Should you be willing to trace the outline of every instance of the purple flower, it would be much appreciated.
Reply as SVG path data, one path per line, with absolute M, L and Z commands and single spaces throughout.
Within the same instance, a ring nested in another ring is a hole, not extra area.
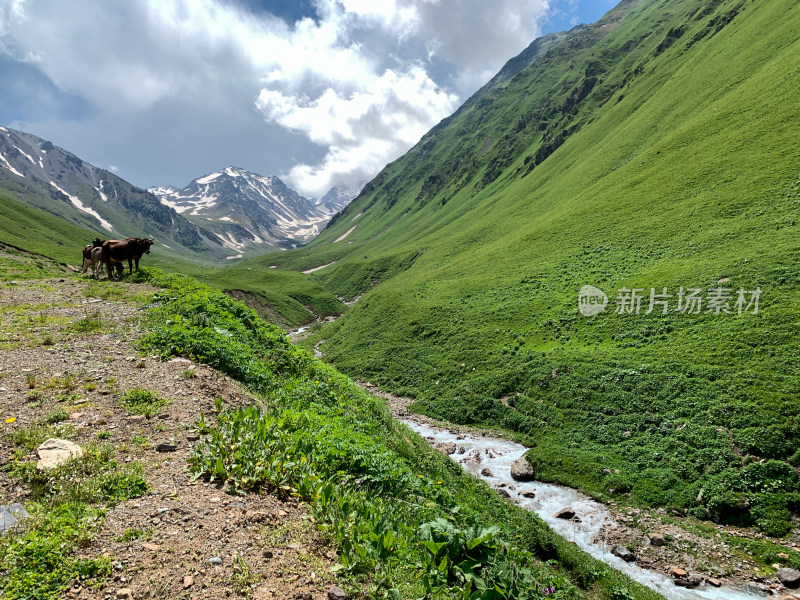
M 552 587 L 548 587 L 541 590 L 542 594 L 546 595 L 547 596 L 554 594 L 556 590 Z

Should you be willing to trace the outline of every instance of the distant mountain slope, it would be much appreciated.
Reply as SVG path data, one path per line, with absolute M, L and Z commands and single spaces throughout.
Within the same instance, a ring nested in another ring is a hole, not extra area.
M 324 195 L 319 199 L 318 208 L 331 215 L 333 215 L 344 209 L 353 199 L 357 197 L 364 186 L 364 182 L 351 186 L 336 186 L 332 188 Z
M 277 176 L 266 177 L 235 167 L 228 167 L 223 170 L 196 179 L 183 189 L 168 187 L 149 188 L 151 192 L 160 198 L 162 203 L 173 208 L 191 221 L 216 233 L 225 246 L 239 252 L 265 245 L 272 246 L 291 247 L 311 240 L 335 213 L 342 209 L 358 193 L 334 188 L 318 204 L 287 187 Z
M 110 172 L 90 165 L 71 153 L 35 136 L 0 126 L 0 188 L 17 199 L 75 224 L 89 229 L 102 237 L 134 236 L 147 236 L 155 238 L 159 244 L 176 252 L 211 257 L 226 254 L 221 241 L 211 232 L 190 222 L 172 209 L 161 204 L 155 196 L 134 186 Z
M 526 436 L 538 478 L 563 483 L 632 504 L 669 507 L 674 513 L 757 527 L 772 535 L 788 534 L 800 519 L 800 347 L 800 273 L 800 93 L 800 5 L 794 0 L 629 0 L 595 23 L 535 42 L 457 112 L 428 133 L 410 152 L 385 168 L 309 247 L 275 257 L 275 268 L 305 271 L 326 265 L 310 276 L 341 298 L 358 300 L 343 317 L 311 339 L 332 363 L 355 376 L 416 399 L 415 408 L 441 418 L 506 427 Z M 587 285 L 606 293 L 604 311 L 588 318 L 579 311 L 579 293 Z M 697 297 L 688 310 L 687 293 Z M 240 267 L 258 269 L 258 260 Z

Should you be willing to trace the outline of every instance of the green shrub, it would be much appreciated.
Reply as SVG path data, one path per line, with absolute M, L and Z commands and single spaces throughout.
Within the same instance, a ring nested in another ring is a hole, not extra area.
M 153 416 L 170 403 L 170 400 L 161 398 L 155 393 L 149 390 L 141 388 L 133 388 L 124 394 L 121 399 L 121 403 L 129 413 L 143 415 L 147 416 L 148 418 Z
M 0 538 L 0 589 L 4 598 L 11 600 L 47 599 L 60 597 L 72 580 L 83 581 L 84 585 L 91 585 L 93 580 L 110 574 L 111 561 L 109 557 L 78 560 L 71 557 L 71 552 L 85 542 L 102 520 L 102 511 L 93 509 L 81 503 L 66 503 L 48 511 L 39 505 L 28 506 L 33 518 L 33 524 L 23 533 L 14 532 Z

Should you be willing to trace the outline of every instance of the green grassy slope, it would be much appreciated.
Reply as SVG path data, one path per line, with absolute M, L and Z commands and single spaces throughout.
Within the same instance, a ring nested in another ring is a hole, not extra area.
M 230 291 L 260 313 L 266 319 L 283 327 L 293 327 L 305 325 L 318 319 L 342 314 L 347 307 L 335 295 L 304 274 L 294 271 L 279 271 L 260 264 L 264 259 L 253 260 L 254 267 L 240 266 L 197 274 L 197 278 L 217 288 Z
M 61 262 L 80 266 L 83 246 L 91 241 L 97 234 L 89 229 L 75 225 L 59 217 L 21 202 L 9 193 L 0 190 L 0 241 L 29 251 L 44 255 Z
M 191 279 L 144 269 L 137 277 L 163 289 L 149 312 L 140 348 L 164 356 L 187 356 L 221 370 L 250 389 L 262 401 L 241 409 L 224 408 L 224 399 L 219 399 L 214 414 L 196 424 L 204 440 L 188 461 L 191 474 L 224 485 L 229 492 L 268 492 L 284 497 L 295 496 L 307 502 L 317 525 L 337 547 L 341 568 L 336 572 L 353 589 L 374 598 L 557 598 L 569 600 L 612 598 L 655 599 L 661 597 L 578 549 L 576 545 L 554 534 L 536 515 L 511 503 L 392 418 L 383 400 L 372 396 L 333 369 L 292 344 L 274 325 L 265 323 L 245 306 Z
M 363 296 L 342 319 L 308 342 L 329 338 L 321 347 L 336 366 L 400 393 L 416 395 L 420 410 L 455 421 L 488 423 L 516 430 L 534 445 L 529 455 L 542 478 L 578 486 L 600 496 L 625 494 L 632 503 L 668 506 L 703 518 L 757 525 L 774 536 L 786 533 L 800 505 L 796 467 L 800 466 L 800 352 L 798 348 L 800 156 L 797 146 L 800 108 L 800 8 L 790 0 L 719 1 L 624 2 L 599 23 L 531 51 L 533 64 L 515 73 L 518 62 L 378 177 L 309 248 L 273 259 L 282 268 L 304 269 L 337 261 L 311 277 L 341 297 Z M 684 314 L 676 311 L 679 288 L 730 289 L 729 313 Z M 605 313 L 587 319 L 578 312 L 577 294 L 587 283 L 603 289 L 611 301 Z M 640 314 L 616 314 L 616 297 L 622 288 L 644 290 Z M 737 290 L 762 290 L 758 314 L 736 314 Z M 647 311 L 651 288 L 671 293 L 668 315 Z

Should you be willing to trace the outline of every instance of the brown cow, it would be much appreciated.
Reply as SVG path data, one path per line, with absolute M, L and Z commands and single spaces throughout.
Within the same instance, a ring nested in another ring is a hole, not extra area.
M 116 266 L 126 260 L 128 261 L 129 271 L 132 275 L 134 260 L 137 271 L 139 267 L 139 261 L 142 255 L 150 252 L 150 247 L 155 241 L 151 239 L 141 238 L 127 238 L 123 240 L 109 240 L 102 244 L 102 259 L 106 266 L 109 279 L 113 279 L 112 269 L 112 265 Z
M 93 248 L 101 247 L 105 240 L 98 238 L 92 239 L 92 244 L 86 245 L 83 250 L 83 263 L 81 273 L 86 273 L 87 269 L 91 264 L 91 255 Z

